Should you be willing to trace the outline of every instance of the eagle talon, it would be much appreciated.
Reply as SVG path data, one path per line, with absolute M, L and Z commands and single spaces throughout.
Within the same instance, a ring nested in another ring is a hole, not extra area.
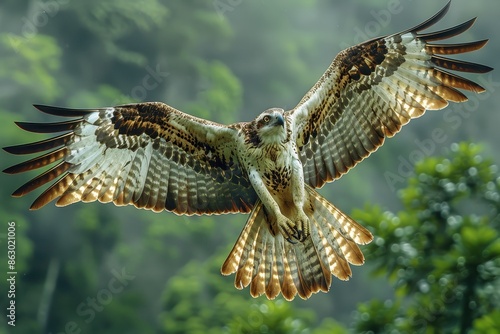
M 292 238 L 295 239 L 299 240 L 297 229 L 294 223 L 286 217 L 282 215 L 280 216 L 279 216 L 277 220 L 277 224 L 276 224 L 279 229 L 279 230 L 286 240 L 295 245 L 296 241 L 292 241 Z
M 303 234 L 302 230 L 296 229 L 296 234 L 294 236 L 297 240 L 302 242 L 303 240 Z
M 309 220 L 307 216 L 303 213 L 299 213 L 299 214 L 296 220 L 296 227 L 294 228 L 297 232 L 297 237 L 296 237 L 298 241 L 303 242 L 306 240 L 309 235 Z
M 300 242 L 304 242 L 307 239 L 308 235 L 301 230 L 300 233 L 300 238 L 298 239 Z

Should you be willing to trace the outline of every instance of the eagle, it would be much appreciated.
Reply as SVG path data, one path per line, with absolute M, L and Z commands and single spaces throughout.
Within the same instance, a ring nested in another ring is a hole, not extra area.
M 79 202 L 112 202 L 118 206 L 129 205 L 158 212 L 169 211 L 179 215 L 249 213 L 248 220 L 221 269 L 223 275 L 235 274 L 235 288 L 242 289 L 248 286 L 253 297 L 264 295 L 273 300 L 280 294 L 288 301 L 298 295 L 305 300 L 318 291 L 328 292 L 333 276 L 346 281 L 352 274 L 350 265 L 363 265 L 364 257 L 359 247 L 372 241 L 371 232 L 344 213 L 314 190 L 339 178 L 383 144 L 386 137 L 392 137 L 412 119 L 422 116 L 426 110 L 440 110 L 451 102 L 463 102 L 468 100 L 461 89 L 481 94 L 485 89 L 476 83 L 449 71 L 480 73 L 491 71 L 492 67 L 445 57 L 481 49 L 488 40 L 454 44 L 443 44 L 436 42 L 462 33 L 473 25 L 475 18 L 448 29 L 427 33 L 422 32 L 440 20 L 449 9 L 449 4 L 425 22 L 402 32 L 373 39 L 341 51 L 318 81 L 293 109 L 270 108 L 251 121 L 225 125 L 192 116 L 161 102 L 147 102 L 92 109 L 73 109 L 41 105 L 34 105 L 39 111 L 68 120 L 46 123 L 16 122 L 20 128 L 34 133 L 63 133 L 47 140 L 3 148 L 9 153 L 19 155 L 44 152 L 39 156 L 5 169 L 4 173 L 15 174 L 55 164 L 16 190 L 12 196 L 23 196 L 51 181 L 50 185 L 30 206 L 36 211 L 55 199 L 57 207 Z

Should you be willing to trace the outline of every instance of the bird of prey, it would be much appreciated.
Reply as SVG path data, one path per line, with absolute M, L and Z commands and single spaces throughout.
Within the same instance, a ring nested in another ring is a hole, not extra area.
M 52 123 L 16 123 L 23 130 L 40 133 L 64 132 L 55 137 L 37 142 L 3 148 L 9 153 L 21 155 L 49 151 L 42 155 L 8 168 L 4 172 L 12 174 L 28 171 L 55 163 L 54 166 L 17 189 L 12 196 L 23 196 L 43 185 L 54 181 L 32 204 L 31 209 L 38 209 L 55 199 L 58 207 L 81 201 L 132 205 L 157 212 L 166 210 L 180 215 L 242 213 L 250 213 L 248 220 L 221 270 L 224 275 L 235 273 L 235 285 L 239 290 L 250 285 L 251 296 L 265 295 L 272 300 L 280 294 L 291 301 L 297 294 L 305 300 L 318 291 L 328 292 L 333 275 L 344 281 L 352 275 L 349 264 L 360 265 L 365 261 L 359 246 L 368 243 L 374 238 L 371 233 L 321 196 L 315 189 L 339 178 L 382 145 L 386 137 L 392 137 L 409 121 L 424 114 L 425 110 L 443 109 L 450 102 L 463 102 L 468 99 L 460 90 L 483 93 L 484 87 L 446 70 L 479 73 L 489 72 L 491 67 L 444 57 L 480 49 L 488 40 L 456 44 L 433 43 L 463 33 L 473 25 L 474 19 L 448 29 L 427 33 L 421 32 L 440 20 L 449 9 L 449 4 L 422 24 L 402 32 L 370 40 L 340 52 L 322 76 L 293 109 L 270 108 L 251 121 L 225 125 L 191 116 L 163 103 L 151 102 L 92 109 L 72 109 L 35 105 L 41 112 L 70 119 Z

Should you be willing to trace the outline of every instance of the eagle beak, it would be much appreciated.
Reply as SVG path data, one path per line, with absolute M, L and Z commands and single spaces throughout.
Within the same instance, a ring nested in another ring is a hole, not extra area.
M 283 116 L 281 114 L 277 114 L 276 117 L 276 119 L 274 125 L 278 126 L 279 125 L 283 127 L 284 127 L 285 122 Z

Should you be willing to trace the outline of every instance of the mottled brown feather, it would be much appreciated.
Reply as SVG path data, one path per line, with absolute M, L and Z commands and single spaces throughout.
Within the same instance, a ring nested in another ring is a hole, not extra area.
M 53 180 L 58 177 L 65 172 L 70 168 L 70 164 L 62 161 L 60 163 L 43 173 L 29 181 L 17 189 L 12 195 L 12 196 L 16 197 L 20 197 L 25 195 L 43 185 Z
M 40 168 L 50 164 L 61 159 L 65 157 L 67 153 L 67 147 L 62 147 L 47 153 L 43 155 L 5 169 L 3 172 L 9 174 L 15 174 L 32 170 Z
M 478 50 L 486 44 L 487 40 L 457 44 L 432 44 L 428 42 L 446 39 L 464 32 L 474 24 L 475 18 L 445 30 L 427 33 L 420 33 L 440 20 L 448 10 L 450 2 L 442 10 L 425 22 L 413 28 L 400 33 L 373 39 L 340 52 L 320 79 L 314 86 L 288 114 L 294 119 L 297 140 L 304 169 L 304 179 L 310 186 L 319 187 L 340 177 L 383 144 L 385 138 L 395 135 L 402 127 L 412 119 L 420 116 L 428 109 L 441 109 L 447 106 L 448 102 L 464 102 L 468 99 L 458 88 L 478 93 L 483 92 L 484 88 L 470 80 L 444 70 L 478 73 L 492 71 L 491 67 L 441 56 L 456 54 Z
M 163 103 L 142 103 L 111 108 L 88 109 L 70 109 L 36 105 L 38 109 L 46 113 L 62 117 L 81 117 L 68 121 L 42 124 L 22 122 L 18 123 L 21 128 L 33 132 L 50 133 L 64 131 L 69 132 L 47 140 L 4 148 L 8 153 L 25 154 L 54 150 L 6 169 L 5 173 L 19 173 L 35 169 L 57 161 L 63 161 L 59 166 L 27 183 L 15 192 L 14 196 L 23 196 L 66 172 L 73 177 L 60 179 L 65 181 L 64 187 L 54 186 L 44 192 L 32 208 L 38 208 L 59 197 L 56 205 L 66 205 L 79 201 L 89 202 L 98 200 L 102 202 L 114 202 L 118 205 L 132 204 L 138 207 L 158 211 L 167 210 L 182 214 L 204 214 L 238 212 L 249 212 L 256 201 L 257 197 L 246 175 L 241 169 L 236 157 L 236 137 L 240 128 L 238 124 L 229 127 L 187 115 Z
M 432 54 L 443 54 L 448 55 L 453 54 L 457 54 L 475 51 L 480 49 L 487 44 L 488 40 L 483 40 L 479 41 L 466 43 L 448 44 L 427 44 L 425 48 L 427 53 Z

